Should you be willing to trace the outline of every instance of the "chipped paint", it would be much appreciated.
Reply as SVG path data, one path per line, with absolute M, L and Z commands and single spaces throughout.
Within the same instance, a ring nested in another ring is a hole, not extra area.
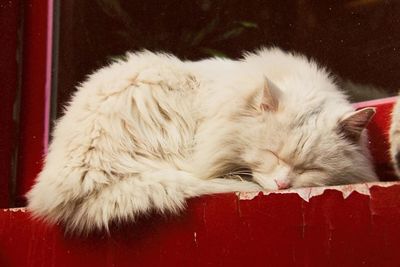
M 341 192 L 344 199 L 350 196 L 353 192 L 357 192 L 360 194 L 370 196 L 370 188 L 374 186 L 383 187 L 389 187 L 400 183 L 400 182 L 374 182 L 370 183 L 366 183 L 336 186 L 318 187 L 302 188 L 274 191 L 266 192 L 268 191 L 254 192 L 244 192 L 237 193 L 239 200 L 252 200 L 260 194 L 266 196 L 272 194 L 297 194 L 305 201 L 309 202 L 311 198 L 322 195 L 327 190 L 332 190 Z
M 197 232 L 194 232 L 193 235 L 193 240 L 197 247 L 198 244 L 197 241 Z
M 2 211 L 19 212 L 28 212 L 27 208 L 25 207 L 22 207 L 18 208 L 14 208 L 2 209 Z
M 243 262 L 250 266 L 264 266 L 266 258 L 272 266 L 391 266 L 400 261 L 400 255 L 397 250 L 400 239 L 398 228 L 400 224 L 400 183 L 373 183 L 349 186 L 327 187 L 320 191 L 308 189 L 286 190 L 279 193 L 273 192 L 267 197 L 261 195 L 253 200 L 241 201 L 233 194 L 222 194 L 191 199 L 188 204 L 186 213 L 168 218 L 152 216 L 128 225 L 111 229 L 109 236 L 103 233 L 82 237 L 66 237 L 61 226 L 50 226 L 38 220 L 32 220 L 25 208 L 0 210 L 0 266 L 83 266 L 89 262 L 94 266 L 207 266 L 243 266 Z M 311 199 L 316 193 L 324 195 L 307 202 L 295 195 L 300 190 Z M 345 199 L 344 195 L 349 195 L 355 191 L 364 193 L 357 193 Z M 240 214 L 237 205 L 241 206 Z

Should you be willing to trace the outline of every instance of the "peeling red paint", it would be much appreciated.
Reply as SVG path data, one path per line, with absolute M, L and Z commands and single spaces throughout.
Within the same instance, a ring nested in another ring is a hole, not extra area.
M 345 199 L 341 191 L 327 188 L 322 194 L 311 198 L 308 203 L 295 193 L 259 195 L 251 200 L 239 200 L 235 194 L 223 194 L 190 200 L 186 213 L 177 217 L 163 217 L 156 215 L 132 224 L 113 228 L 110 236 L 99 234 L 88 237 L 65 237 L 60 226 L 50 227 L 38 222 L 31 221 L 28 213 L 23 210 L 12 211 L 2 210 L 0 214 L 0 266 L 85 266 L 89 263 L 93 266 L 180 266 L 241 266 L 245 265 L 302 266 L 394 266 L 400 262 L 400 255 L 397 251 L 397 245 L 400 241 L 400 232 L 397 227 L 400 223 L 400 184 L 393 184 L 387 187 L 375 185 L 370 188 L 371 197 L 354 191 Z
M 373 182 L 369 183 L 354 184 L 335 186 L 317 187 L 301 188 L 282 190 L 278 191 L 264 192 L 249 192 L 237 193 L 240 200 L 251 200 L 259 195 L 280 194 L 291 194 L 291 193 L 299 195 L 302 199 L 308 202 L 312 198 L 316 196 L 322 195 L 326 190 L 335 190 L 341 192 L 344 199 L 348 197 L 354 192 L 358 192 L 360 194 L 366 195 L 370 196 L 370 188 L 376 186 L 383 187 L 389 187 L 398 184 L 398 182 Z

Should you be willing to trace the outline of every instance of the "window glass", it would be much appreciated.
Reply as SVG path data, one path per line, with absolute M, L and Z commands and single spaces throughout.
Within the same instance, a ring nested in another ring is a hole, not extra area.
M 128 50 L 146 49 L 168 51 L 180 57 L 193 60 L 211 56 L 239 57 L 243 51 L 256 49 L 261 46 L 275 45 L 287 50 L 301 52 L 325 65 L 338 76 L 342 87 L 349 91 L 353 101 L 358 101 L 395 95 L 400 84 L 400 1 L 378 0 L 327 1 L 293 0 L 270 1 L 254 0 L 232 0 L 158 1 L 98 0 L 86 1 L 71 0 L 67 1 L 56 1 L 55 63 L 54 100 L 53 116 L 59 115 L 62 110 L 62 105 L 68 100 L 75 85 L 84 80 L 85 75 L 107 63 L 110 59 L 121 56 Z

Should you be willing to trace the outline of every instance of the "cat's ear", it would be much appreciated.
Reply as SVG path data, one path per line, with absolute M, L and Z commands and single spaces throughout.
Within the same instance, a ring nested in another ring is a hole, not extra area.
M 264 80 L 263 92 L 260 107 L 262 111 L 277 111 L 279 106 L 279 101 L 278 99 L 281 92 L 277 86 L 272 82 L 265 77 Z
M 349 138 L 354 141 L 358 141 L 360 137 L 362 132 L 367 126 L 376 112 L 376 109 L 371 107 L 367 107 L 369 108 L 364 108 L 353 112 L 345 116 L 340 122 L 340 126 L 343 133 Z

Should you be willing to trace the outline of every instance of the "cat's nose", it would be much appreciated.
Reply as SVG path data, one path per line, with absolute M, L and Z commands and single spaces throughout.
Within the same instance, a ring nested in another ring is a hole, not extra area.
M 287 189 L 290 188 L 290 184 L 288 182 L 279 180 L 275 180 L 275 182 L 279 190 Z

